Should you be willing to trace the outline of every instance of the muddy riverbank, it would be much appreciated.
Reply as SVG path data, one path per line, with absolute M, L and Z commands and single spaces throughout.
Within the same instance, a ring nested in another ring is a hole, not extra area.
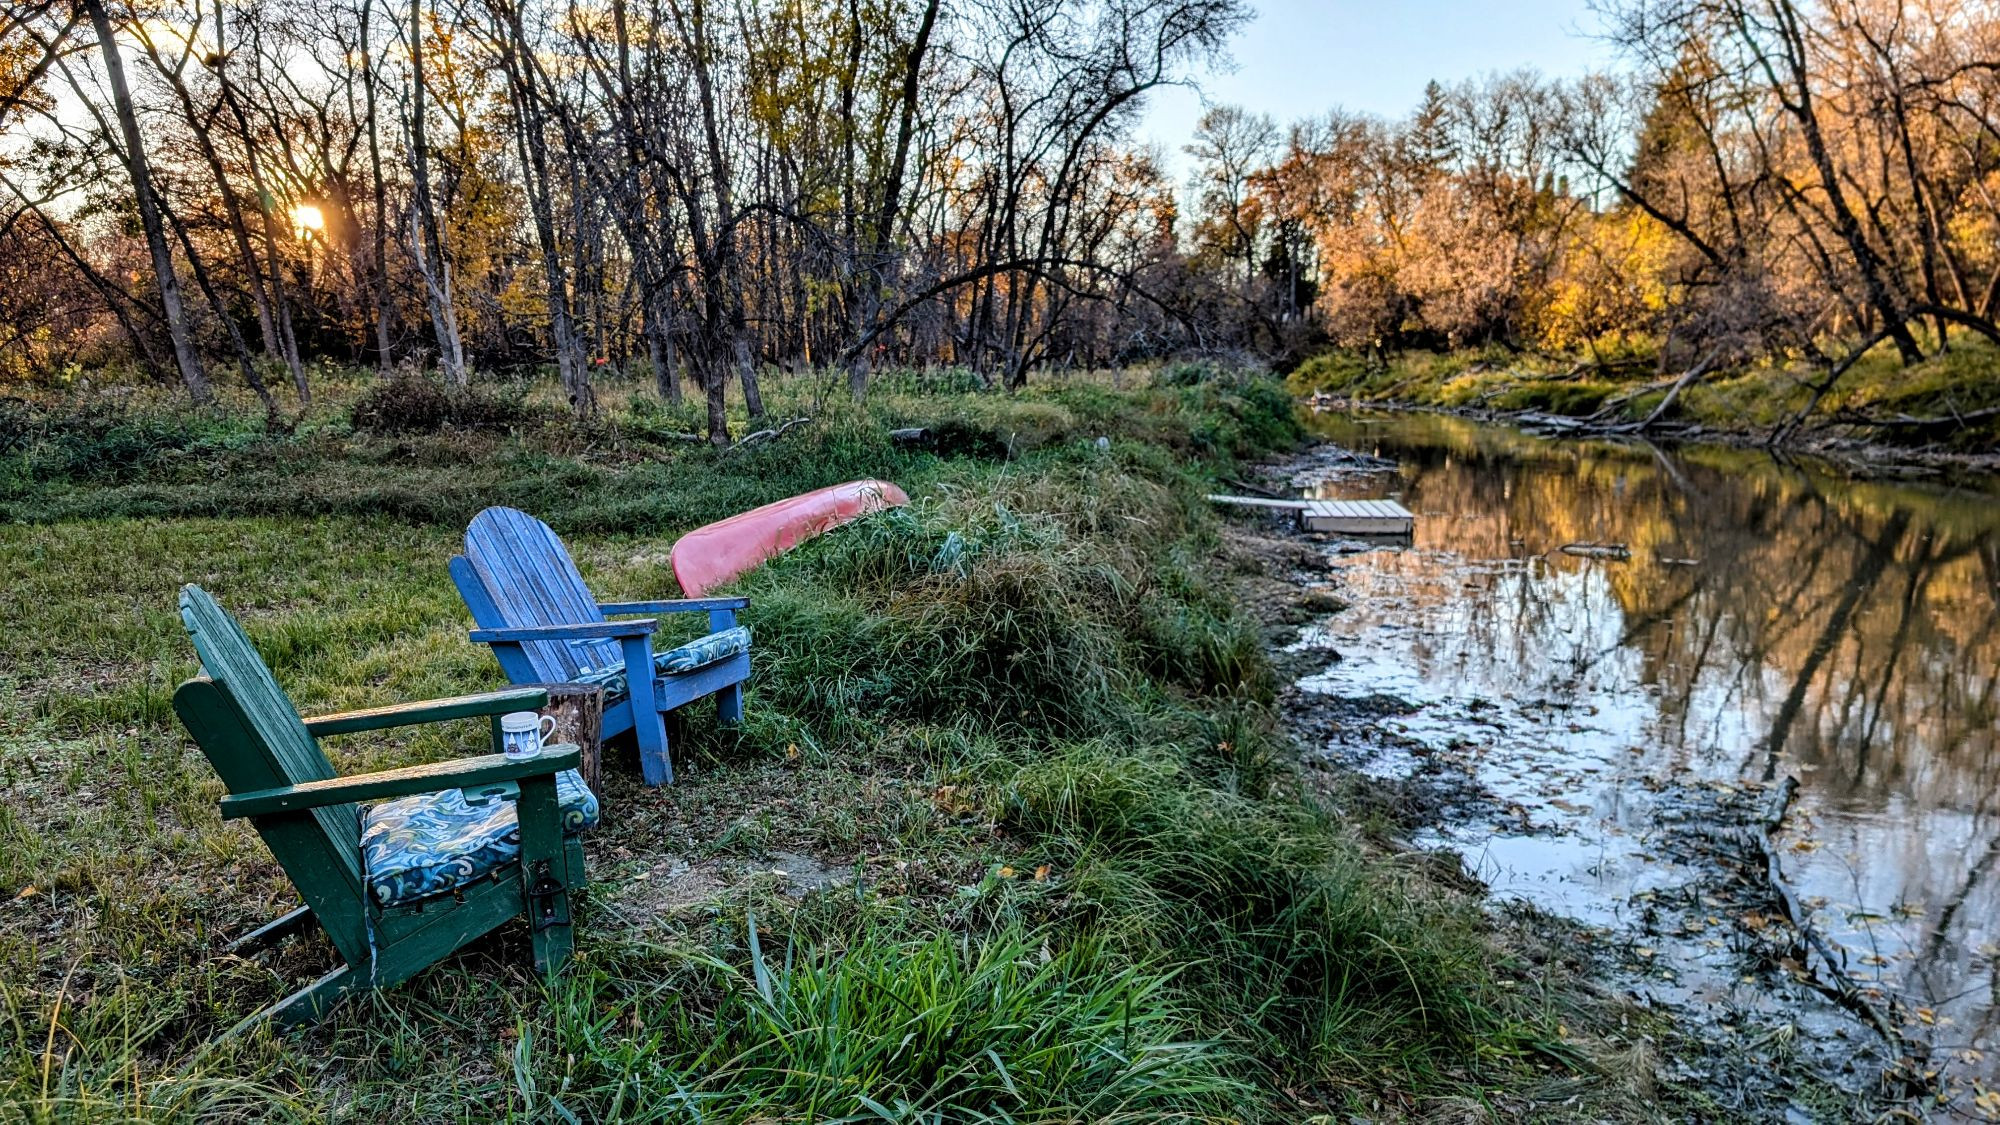
M 1578 956 L 1609 1002 L 1667 1015 L 1673 1028 L 1649 1065 L 1657 1082 L 1742 1120 L 1845 1120 L 1900 1109 L 1969 1120 L 1997 1119 L 1994 855 L 2000 854 L 1993 672 L 2000 653 L 2000 518 L 1988 492 L 1857 481 L 1733 450 L 1649 448 L 1552 441 L 1450 419 L 1399 415 L 1322 423 L 1329 444 L 1266 471 L 1261 484 L 1312 497 L 1397 497 L 1419 514 L 1411 541 L 1371 544 L 1300 535 L 1272 519 L 1234 520 L 1239 549 L 1262 552 L 1292 592 L 1272 614 L 1295 681 L 1284 706 L 1309 760 L 1356 785 L 1416 846 L 1452 856 L 1489 889 L 1498 917 Z M 1623 559 L 1563 554 L 1576 542 L 1621 544 Z
M 1952 479 L 1966 476 L 2000 474 L 2000 449 L 1965 450 L 1915 442 L 1891 443 L 1856 432 L 1820 425 L 1789 431 L 1774 444 L 1771 426 L 1720 424 L 1714 421 L 1661 423 L 1642 428 L 1630 420 L 1594 420 L 1533 409 L 1505 410 L 1474 406 L 1456 407 L 1391 400 L 1359 399 L 1320 394 L 1311 400 L 1314 409 L 1328 413 L 1431 414 L 1489 426 L 1516 428 L 1532 435 L 1571 440 L 1643 440 L 1678 444 L 1699 443 L 1777 455 L 1816 458 L 1846 471 L 1876 479 Z

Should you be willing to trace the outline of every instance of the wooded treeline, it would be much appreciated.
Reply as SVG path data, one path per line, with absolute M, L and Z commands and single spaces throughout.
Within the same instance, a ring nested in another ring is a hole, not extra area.
M 285 371 L 304 399 L 312 357 L 373 364 L 434 363 L 448 383 L 465 384 L 471 370 L 552 364 L 580 414 L 593 411 L 592 370 L 647 364 L 665 398 L 680 398 L 683 376 L 706 391 L 714 437 L 732 384 L 758 415 L 760 364 L 845 367 L 858 394 L 881 363 L 960 363 L 1011 387 L 1045 364 L 1101 364 L 1169 349 L 1191 337 L 1137 276 L 1171 236 L 1171 196 L 1155 166 L 1125 143 L 1146 91 L 1199 73 L 1246 15 L 1237 0 L 280 0 L 250 6 L 183 0 L 131 9 L 114 0 L 12 0 L 0 9 L 0 116 L 9 134 L 0 163 L 0 316 L 9 363 L 41 372 L 102 353 L 107 335 L 203 400 L 224 367 L 264 394 L 266 371 Z
M 1598 10 L 1629 66 L 1623 73 L 1555 83 L 1520 73 L 1431 89 L 1410 118 L 1393 124 L 1337 113 L 1295 125 L 1282 143 L 1268 124 L 1233 122 L 1231 132 L 1274 151 L 1248 178 L 1239 228 L 1281 260 L 1302 252 L 1312 260 L 1296 272 L 1320 278 L 1319 325 L 1340 343 L 1366 348 L 1488 344 L 1576 353 L 1603 366 L 1651 364 L 1680 381 L 1761 358 L 1805 363 L 1816 398 L 1870 347 L 1890 341 L 1907 363 L 1948 345 L 1953 334 L 2000 337 L 2000 6 L 1974 0 L 1605 0 Z
M 1238 0 L 291 0 L 225 7 L 216 0 L 0 0 L 0 374 L 43 375 L 122 352 L 206 398 L 211 380 L 287 378 L 308 398 L 308 361 L 434 366 L 454 385 L 481 371 L 553 365 L 580 414 L 593 410 L 593 372 L 649 369 L 667 399 L 701 387 L 718 440 L 732 386 L 756 415 L 761 367 L 844 368 L 857 395 L 881 365 L 958 364 L 1009 387 L 1038 370 L 1225 349 L 1284 361 L 1328 342 L 1368 349 L 1499 344 L 1687 377 L 1766 357 L 1816 364 L 1822 391 L 1864 350 L 1887 341 L 1911 361 L 1968 332 L 2000 341 L 2000 8 L 1969 0 L 1608 0 L 1601 13 L 1628 63 L 1621 73 L 1553 83 L 1524 72 L 1432 87 L 1409 118 L 1393 122 L 1335 111 L 1290 126 L 1226 106 L 1208 111 L 1187 146 L 1192 180 L 1176 186 L 1132 135 L 1149 90 L 1199 78 L 1248 15 Z

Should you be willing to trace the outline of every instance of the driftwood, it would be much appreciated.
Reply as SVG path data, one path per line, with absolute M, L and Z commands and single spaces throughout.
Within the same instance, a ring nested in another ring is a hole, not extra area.
M 1673 378 L 1652 382 L 1607 398 L 1586 421 L 1600 425 L 1602 432 L 1618 434 L 1638 434 L 1653 428 L 1670 409 L 1679 396 L 1686 388 L 1714 371 L 1719 352 L 1711 350 L 1683 373 Z M 1651 392 L 1664 389 L 1668 392 L 1644 419 L 1626 423 L 1604 422 L 1627 404 Z
M 1783 877 L 1775 840 L 1800 783 L 1789 775 L 1781 782 L 1755 832 L 1746 833 L 1746 846 L 1763 860 L 1763 878 L 1808 952 L 1803 966 L 1808 976 L 1807 983 L 1875 1031 L 1891 1049 L 1913 1062 L 1904 1076 L 1907 1082 L 1928 1087 L 1921 1062 L 1928 1053 L 1927 1045 L 1902 1033 L 1896 1021 L 1901 1005 L 1893 998 L 1886 999 L 1887 1012 L 1870 1001 L 1863 988 L 1845 971 L 1845 956 L 1817 930 L 1799 897 Z M 1824 976 L 1814 970 L 1812 963 L 1814 953 L 1824 968 Z
M 1619 408 L 1647 394 L 1670 389 L 1684 377 L 1677 375 L 1672 377 L 1648 382 L 1635 387 L 1631 387 L 1606 397 L 1595 412 L 1588 416 L 1586 420 L 1594 422 L 1601 421 L 1615 416 Z
M 1918 417 L 1900 413 L 1887 417 L 1874 417 L 1850 411 L 1841 411 L 1829 417 L 1814 428 L 1824 428 L 1830 426 L 1852 426 L 1881 429 L 1948 430 L 1962 428 L 1970 424 L 2000 417 L 2000 406 L 1971 411 L 1957 412 L 1944 416 Z
M 1671 408 L 1678 397 L 1687 387 L 1705 376 L 1712 370 L 1719 355 L 1719 351 L 1711 350 L 1677 379 L 1660 402 L 1646 417 L 1638 422 L 1636 432 L 1643 432 L 1660 420 Z
M 1765 439 L 1766 447 L 1775 447 L 1783 442 L 1803 425 L 1842 376 L 1870 350 L 1877 344 L 1888 338 L 1892 328 L 1884 327 L 1878 329 L 1867 339 L 1854 348 L 1843 358 L 1831 364 L 1824 379 L 1807 385 L 1811 392 L 1806 402 L 1790 417 L 1772 429 Z
M 799 417 L 786 422 L 776 427 L 755 431 L 745 435 L 729 448 L 738 449 L 756 442 L 775 440 L 794 427 L 809 424 L 814 420 L 809 417 Z
M 1631 551 L 1626 545 L 1617 543 L 1593 542 L 1579 542 L 1566 544 L 1559 548 L 1563 553 L 1575 556 L 1616 561 L 1625 561 L 1631 559 Z

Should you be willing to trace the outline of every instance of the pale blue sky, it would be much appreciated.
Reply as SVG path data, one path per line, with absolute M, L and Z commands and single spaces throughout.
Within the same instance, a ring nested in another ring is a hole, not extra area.
M 1211 103 L 1233 103 L 1271 116 L 1281 124 L 1337 106 L 1393 118 L 1406 114 L 1415 105 L 1427 80 L 1448 81 L 1529 66 L 1550 77 L 1569 76 L 1613 64 L 1612 48 L 1593 37 L 1600 26 L 1584 0 L 1251 0 L 1258 14 L 1232 44 L 1235 70 L 1205 77 L 1202 95 Z M 1139 137 L 1162 147 L 1177 178 L 1186 165 L 1180 151 L 1203 107 L 1194 92 L 1179 89 L 1154 92 Z

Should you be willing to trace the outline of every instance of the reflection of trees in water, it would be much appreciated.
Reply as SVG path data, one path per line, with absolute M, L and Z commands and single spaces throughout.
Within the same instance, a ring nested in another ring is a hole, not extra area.
M 1965 907 L 1977 893 L 1992 886 L 1996 866 L 2000 866 L 2000 834 L 1987 829 L 1988 841 L 1982 853 L 1970 859 L 1964 879 L 1957 890 L 1943 904 L 1929 928 L 1916 961 L 1923 984 L 1932 997 L 1943 1003 L 1956 998 L 1954 993 L 1963 986 L 1964 975 L 1934 972 L 1933 967 L 1945 965 L 1964 955 L 1963 929 L 1958 925 Z M 1981 1039 L 1992 1032 L 2000 1018 L 2000 957 L 1989 958 L 1986 988 L 1989 992 L 1989 1001 L 1969 1042 Z
M 1858 606 L 1875 592 L 1878 583 L 1893 561 L 1912 519 L 1907 509 L 1897 509 L 1880 532 L 1864 541 L 1867 545 L 1860 558 L 1848 572 L 1838 594 L 1819 631 L 1791 676 L 1791 686 L 1766 730 L 1763 781 L 1775 780 L 1780 757 L 1788 742 L 1794 724 L 1806 706 L 1808 696 L 1822 666 L 1847 637 Z M 1857 634 L 1853 648 L 1856 667 L 1846 680 L 1850 686 L 1856 683 L 1866 643 Z M 1833 693 L 1823 692 L 1818 696 L 1822 708 Z M 1886 670 L 1893 677 L 1893 661 Z
M 2000 899 L 2000 506 L 1992 498 L 1853 481 L 1738 453 L 1658 451 L 1539 443 L 1489 430 L 1439 425 L 1415 447 L 1384 443 L 1404 461 L 1408 503 L 1419 512 L 1418 545 L 1473 559 L 1522 559 L 1460 588 L 1464 574 L 1434 574 L 1428 593 L 1465 632 L 1461 660 L 1485 661 L 1488 682 L 1551 688 L 1637 651 L 1639 678 L 1656 686 L 1652 735 L 1676 764 L 1711 751 L 1740 756 L 1743 774 L 1771 779 L 1785 767 L 1798 770 L 1819 807 L 1862 818 L 1820 827 L 1854 846 L 1878 908 L 1905 902 L 1922 916 L 1906 933 L 1916 963 L 1896 971 L 1918 1003 L 1972 1004 L 1961 1030 L 1971 1041 L 1994 1032 L 2000 972 L 1967 946 L 1993 940 Z M 1552 554 L 1563 542 L 1613 540 L 1631 546 L 1632 562 L 1608 565 Z M 1831 881 L 1834 858 L 1798 859 Z M 1668 565 L 1662 558 L 1699 559 L 1698 566 Z
M 1605 568 L 1623 623 L 1618 642 L 1596 655 L 1577 652 L 1569 637 L 1592 635 L 1600 604 L 1538 577 L 1540 565 L 1573 572 L 1597 564 L 1556 554 L 1483 577 L 1463 620 L 1470 650 L 1528 673 L 1567 678 L 1629 646 L 1640 650 L 1646 679 L 1660 687 L 1658 738 L 1681 751 L 1704 751 L 1732 708 L 1757 741 L 1740 747 L 1752 776 L 1773 774 L 1783 752 L 1817 771 L 1809 783 L 1844 798 L 1905 786 L 1921 804 L 1977 809 L 2000 788 L 2000 754 L 1993 732 L 2000 655 L 2000 536 L 1984 500 L 1828 479 L 1811 471 L 1764 461 L 1721 467 L 1659 451 L 1539 445 L 1491 450 L 1459 437 L 1446 448 L 1388 449 L 1404 456 L 1407 500 L 1419 512 L 1418 544 L 1477 560 L 1541 556 L 1571 541 L 1608 540 L 1630 544 L 1634 560 Z M 1452 576 L 1441 580 L 1436 597 L 1463 596 Z M 1664 564 L 1662 558 L 1698 558 L 1696 566 Z

